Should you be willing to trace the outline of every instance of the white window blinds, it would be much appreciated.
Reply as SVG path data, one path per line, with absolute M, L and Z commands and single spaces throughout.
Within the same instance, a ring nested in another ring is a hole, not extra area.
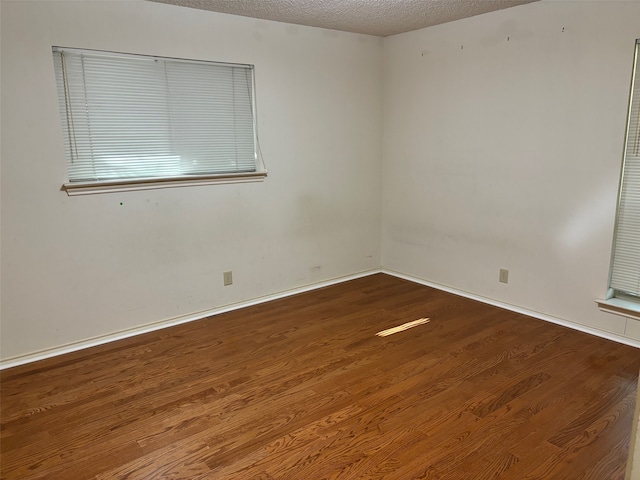
M 93 182 L 147 178 L 178 178 L 249 172 L 257 172 L 257 162 L 253 90 L 253 67 L 249 65 L 227 64 L 54 47 L 53 52 L 70 182 Z
M 624 155 L 615 235 L 613 248 L 610 285 L 616 294 L 625 294 L 640 297 L 640 96 L 639 49 L 640 39 L 636 43 L 632 85 Z

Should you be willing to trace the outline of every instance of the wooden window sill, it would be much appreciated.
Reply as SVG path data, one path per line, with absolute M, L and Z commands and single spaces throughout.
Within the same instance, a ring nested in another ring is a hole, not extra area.
M 606 300 L 596 300 L 598 307 L 601 311 L 623 316 L 637 320 L 640 320 L 640 303 L 629 300 L 618 298 L 613 298 Z
M 63 184 L 62 188 L 69 196 L 141 190 L 191 186 L 197 186 L 218 184 L 260 182 L 264 180 L 267 175 L 265 171 L 242 174 L 231 174 L 204 176 L 141 179 L 121 180 L 98 182 L 75 182 Z

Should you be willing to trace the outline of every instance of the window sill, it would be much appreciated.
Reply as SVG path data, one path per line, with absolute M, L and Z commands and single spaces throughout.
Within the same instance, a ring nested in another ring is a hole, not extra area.
M 613 298 L 606 300 L 596 300 L 598 307 L 601 311 L 623 316 L 637 320 L 640 320 L 640 304 L 629 300 L 618 298 Z
M 90 182 L 81 182 L 65 183 L 61 188 L 70 196 L 143 190 L 192 186 L 200 186 L 218 184 L 261 182 L 267 175 L 266 171 L 248 173 L 202 176 L 191 176 L 164 178 L 155 178 L 123 180 L 121 179 L 112 181 Z

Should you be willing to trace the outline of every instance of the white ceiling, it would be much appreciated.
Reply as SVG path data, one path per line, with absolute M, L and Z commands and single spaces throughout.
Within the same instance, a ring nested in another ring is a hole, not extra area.
M 387 36 L 414 30 L 531 2 L 537 0 L 151 0 L 158 2 L 230 14 L 344 31 L 381 36 Z

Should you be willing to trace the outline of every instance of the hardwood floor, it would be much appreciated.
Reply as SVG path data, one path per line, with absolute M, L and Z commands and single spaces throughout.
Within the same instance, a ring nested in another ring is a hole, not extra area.
M 640 350 L 380 274 L 1 372 L 1 471 L 3 479 L 346 479 L 502 479 L 623 480 L 628 453 L 640 359 Z M 431 322 L 387 337 L 376 337 L 376 332 L 424 317 Z

